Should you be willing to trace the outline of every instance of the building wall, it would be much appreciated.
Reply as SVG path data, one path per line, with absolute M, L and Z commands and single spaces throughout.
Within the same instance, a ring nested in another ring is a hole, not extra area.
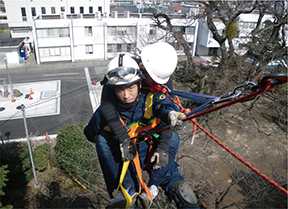
M 40 57 L 40 62 L 45 62 L 64 60 L 69 60 L 73 61 L 77 60 L 98 59 L 106 59 L 111 58 L 122 52 L 126 52 L 139 55 L 142 48 L 149 43 L 153 43 L 159 40 L 159 38 L 165 36 L 166 32 L 158 29 L 155 33 L 151 34 L 151 28 L 152 20 L 149 18 L 88 18 L 90 19 L 81 18 L 79 19 L 66 19 L 50 20 L 36 19 L 33 25 L 35 32 L 36 49 Z M 196 34 L 187 34 L 186 39 L 193 45 Z M 177 20 L 173 22 L 177 26 L 187 26 L 185 22 Z M 64 30 L 68 31 L 69 27 L 69 34 L 65 33 L 66 35 L 60 37 L 60 31 Z M 166 36 L 165 41 L 172 42 L 174 38 Z M 191 54 L 195 53 L 195 49 L 192 47 Z M 180 55 L 184 53 L 181 50 L 177 52 Z M 197 25 L 197 20 L 191 27 Z M 194 33 L 198 34 L 195 30 Z

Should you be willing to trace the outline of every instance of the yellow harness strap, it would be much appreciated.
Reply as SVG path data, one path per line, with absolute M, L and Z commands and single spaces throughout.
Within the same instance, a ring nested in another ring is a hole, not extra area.
M 125 208 L 127 209 L 132 203 L 132 198 L 125 189 L 122 185 L 123 181 L 125 176 L 130 163 L 130 161 L 127 161 L 123 162 L 123 165 L 121 173 L 119 182 L 118 186 L 113 195 L 114 199 L 116 195 L 118 190 L 119 190 L 119 186 L 126 200 L 126 206 Z

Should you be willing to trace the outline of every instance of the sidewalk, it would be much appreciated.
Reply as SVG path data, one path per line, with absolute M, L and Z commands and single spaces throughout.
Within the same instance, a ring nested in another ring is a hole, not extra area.
M 42 67 L 40 68 L 45 70 L 48 69 L 52 67 L 57 69 L 66 68 L 83 67 L 81 66 L 91 67 L 104 66 L 108 65 L 108 64 L 110 60 L 99 59 L 87 60 L 82 60 L 73 62 L 69 61 L 48 62 L 41 63 L 40 65 L 37 64 L 33 53 L 22 63 L 12 65 L 8 65 L 8 68 L 11 69 L 19 68 L 23 68 L 27 70 L 35 69 L 39 69 L 39 65 L 40 66 Z M 0 69 L 6 69 L 6 66 L 4 65 L 0 65 Z

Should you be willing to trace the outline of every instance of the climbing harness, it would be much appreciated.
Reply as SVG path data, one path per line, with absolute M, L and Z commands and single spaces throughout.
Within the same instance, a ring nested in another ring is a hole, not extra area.
M 267 91 L 272 90 L 275 86 L 280 84 L 287 83 L 287 79 L 288 75 L 284 73 L 276 73 L 263 76 L 258 79 L 258 85 L 252 82 L 246 82 L 240 85 L 235 87 L 233 91 L 218 97 L 207 95 L 180 91 L 170 90 L 165 86 L 157 84 L 156 85 L 152 85 L 148 83 L 151 86 L 145 88 L 148 89 L 152 92 L 165 93 L 169 98 L 172 101 L 180 108 L 181 112 L 186 114 L 187 118 L 183 119 L 182 122 L 189 120 L 193 121 L 193 129 L 192 140 L 191 144 L 193 144 L 193 140 L 196 132 L 196 126 L 227 151 L 237 159 L 248 167 L 254 172 L 272 185 L 283 193 L 288 196 L 288 191 L 262 173 L 249 163 L 239 156 L 208 132 L 201 126 L 197 123 L 195 119 L 200 116 L 213 112 L 234 104 L 251 100 L 255 98 L 259 95 Z M 205 103 L 193 110 L 184 109 L 181 104 L 177 96 Z M 249 87 L 253 91 L 252 93 L 237 99 L 237 98 L 241 93 L 240 88 L 246 88 Z M 228 102 L 221 105 L 207 110 L 196 114 L 196 113 L 213 105 L 222 103 L 224 102 Z M 144 135 L 144 136 L 163 131 L 168 129 L 171 127 L 166 127 L 159 130 L 150 132 Z M 169 94 L 174 94 L 176 99 L 175 101 Z
M 152 203 L 152 195 L 150 191 L 145 183 L 143 179 L 138 152 L 136 145 L 137 139 L 136 137 L 141 133 L 149 131 L 149 130 L 154 128 L 162 121 L 158 118 L 153 117 L 152 103 L 153 105 L 153 98 L 154 94 L 150 91 L 145 97 L 145 102 L 143 108 L 144 114 L 142 118 L 138 121 L 128 125 L 128 134 L 131 139 L 134 138 L 134 140 L 131 140 L 134 145 L 136 148 L 136 156 L 132 161 L 134 163 L 137 173 L 138 178 L 140 182 L 139 187 L 139 194 L 141 194 L 141 187 L 143 187 L 149 198 Z M 131 197 L 122 185 L 125 176 L 129 166 L 130 162 L 130 161 L 124 161 L 123 164 L 120 176 L 119 183 L 117 188 L 114 192 L 113 197 L 115 198 L 119 189 L 120 188 L 126 200 L 126 208 L 128 208 L 132 203 L 133 202 Z M 122 118 L 120 116 L 120 120 L 124 126 L 126 125 Z M 109 127 L 105 126 L 104 130 L 109 131 L 110 131 Z

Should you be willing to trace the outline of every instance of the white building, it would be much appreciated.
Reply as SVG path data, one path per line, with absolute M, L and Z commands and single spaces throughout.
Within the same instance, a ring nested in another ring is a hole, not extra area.
M 86 0 L 82 1 L 74 0 L 4 0 L 8 21 L 8 25 L 10 28 L 12 38 L 17 38 L 21 37 L 28 38 L 28 43 L 33 43 L 33 34 L 32 32 L 33 20 L 37 15 L 41 18 L 55 19 L 66 18 L 66 14 L 77 14 L 82 15 L 99 13 L 99 15 L 106 15 L 110 13 L 109 1 L 102 0 L 98 1 L 94 0 Z M 29 49 L 29 45 L 25 44 Z
M 42 62 L 61 61 L 65 60 L 70 61 L 93 59 L 106 59 L 114 57 L 117 53 L 124 52 L 128 52 L 132 54 L 138 55 L 144 45 L 161 40 L 172 44 L 179 55 L 183 55 L 183 49 L 169 33 L 156 27 L 151 18 L 151 14 L 138 14 L 126 12 L 117 15 L 117 11 L 110 12 L 109 0 L 95 1 L 97 0 L 86 0 L 82 1 L 70 0 L 4 0 L 6 8 L 6 12 L 11 33 L 12 38 L 26 38 L 25 45 L 29 53 L 30 47 L 34 49 L 35 56 L 38 64 Z M 171 17 L 171 23 L 177 30 L 182 32 L 191 49 L 191 55 L 206 56 L 220 55 L 219 44 L 214 40 L 205 20 L 201 19 L 193 21 L 186 19 L 184 15 L 180 15 Z M 259 14 L 244 14 L 240 16 L 240 27 L 242 27 L 239 37 L 233 40 L 237 47 L 241 48 L 241 43 L 246 43 L 249 39 L 249 30 L 244 30 L 247 25 L 251 30 L 254 23 L 255 25 Z M 224 33 L 225 25 L 220 21 L 215 20 L 215 24 L 220 34 Z M 189 6 L 189 15 L 195 14 L 200 9 L 196 6 Z
M 44 19 L 39 17 L 35 18 L 33 26 L 35 45 L 35 52 L 38 63 L 65 60 L 71 60 L 72 62 L 76 60 L 99 59 L 106 59 L 114 57 L 117 53 L 126 52 L 136 55 L 140 53 L 142 47 L 149 43 L 152 43 L 161 40 L 172 43 L 179 54 L 182 54 L 182 49 L 169 34 L 162 30 L 156 28 L 151 19 L 152 18 L 132 17 L 130 13 L 126 13 L 119 18 L 117 13 L 112 13 L 110 17 L 102 17 L 94 15 L 85 17 L 85 16 L 71 18 L 71 16 L 61 19 Z M 195 43 L 198 25 L 197 21 L 192 24 L 187 22 L 186 19 L 176 19 L 171 22 L 177 29 L 182 30 L 186 33 L 186 39 L 189 43 L 191 47 L 191 52 L 194 56 L 196 47 Z

